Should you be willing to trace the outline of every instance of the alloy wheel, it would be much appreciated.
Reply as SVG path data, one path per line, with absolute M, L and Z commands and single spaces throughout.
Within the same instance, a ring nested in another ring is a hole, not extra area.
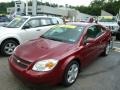
M 4 47 L 4 52 L 9 55 L 11 55 L 12 54 L 14 50 L 17 45 L 15 43 L 9 42 L 10 43 L 6 43 L 6 45 Z
M 72 64 L 69 69 L 67 75 L 67 79 L 68 83 L 72 83 L 76 80 L 79 70 L 79 68 L 77 64 Z

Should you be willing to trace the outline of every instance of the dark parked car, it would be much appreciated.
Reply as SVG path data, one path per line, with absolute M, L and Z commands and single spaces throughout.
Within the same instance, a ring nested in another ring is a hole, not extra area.
M 15 49 L 13 54 L 10 56 L 9 61 L 10 70 L 18 77 L 23 79 L 22 80 L 28 83 L 37 84 L 47 84 L 54 85 L 60 83 L 61 83 L 65 86 L 69 86 L 73 84 L 76 80 L 81 69 L 82 69 L 92 62 L 97 57 L 101 54 L 105 56 L 109 54 L 110 49 L 111 45 L 111 34 L 110 30 L 106 30 L 106 28 L 100 25 L 92 23 L 80 23 L 74 22 L 76 23 L 69 23 L 65 25 L 58 25 L 52 28 L 41 36 L 39 39 L 33 40 L 30 41 L 19 46 Z
M 10 19 L 6 16 L 0 16 L 0 26 L 3 26 L 7 25 L 10 21 Z

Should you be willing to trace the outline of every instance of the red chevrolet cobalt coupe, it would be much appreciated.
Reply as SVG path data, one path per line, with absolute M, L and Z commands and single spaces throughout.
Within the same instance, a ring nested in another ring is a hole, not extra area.
M 11 55 L 9 59 L 9 63 L 10 69 L 15 75 L 23 80 L 33 84 L 41 84 L 54 85 L 60 83 L 61 83 L 65 86 L 69 86 L 73 84 L 78 76 L 79 72 L 82 68 L 87 66 L 89 64 L 97 57 L 101 54 L 107 56 L 109 53 L 111 45 L 111 32 L 104 27 L 100 25 L 93 23 L 95 24 L 89 23 L 79 23 L 75 22 L 77 23 L 71 23 L 64 25 L 59 25 L 52 28 L 41 36 L 39 39 L 33 40 L 32 40 L 17 47 L 14 51 L 13 55 Z

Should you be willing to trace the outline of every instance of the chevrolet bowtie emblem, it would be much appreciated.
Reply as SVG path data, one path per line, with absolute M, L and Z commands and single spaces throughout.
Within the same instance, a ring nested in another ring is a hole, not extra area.
M 20 63 L 20 60 L 17 60 L 17 63 Z

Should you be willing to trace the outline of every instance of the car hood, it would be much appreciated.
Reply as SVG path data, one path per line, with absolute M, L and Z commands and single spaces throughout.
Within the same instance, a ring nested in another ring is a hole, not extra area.
M 117 26 L 119 25 L 115 22 L 97 22 L 100 24 L 104 26 Z
M 15 55 L 24 60 L 26 60 L 30 62 L 33 62 L 37 60 L 52 59 L 57 59 L 62 56 L 67 52 L 72 49 L 72 47 L 75 45 L 66 43 L 50 40 L 41 38 L 36 40 L 30 41 L 22 45 L 18 46 L 15 52 Z
M 3 35 L 9 33 L 11 33 L 12 31 L 12 33 L 17 31 L 16 28 L 12 28 L 2 27 L 1 25 L 0 30 L 0 36 L 2 34 Z

